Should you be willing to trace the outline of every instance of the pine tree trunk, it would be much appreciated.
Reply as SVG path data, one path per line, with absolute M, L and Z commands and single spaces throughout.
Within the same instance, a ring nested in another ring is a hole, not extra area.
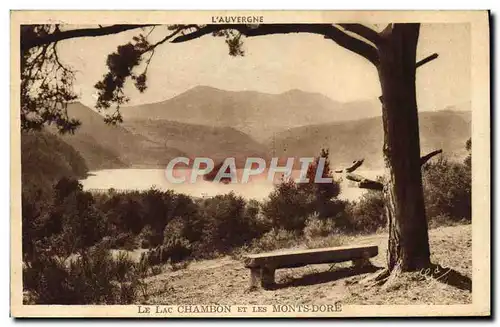
M 421 173 L 418 116 L 415 81 L 416 65 L 416 50 L 419 32 L 419 24 L 394 24 L 382 32 L 383 43 L 378 46 L 380 61 L 378 69 L 382 90 L 384 141 L 384 157 L 388 180 L 385 187 L 386 203 L 386 212 L 389 229 L 388 260 L 388 267 L 391 272 L 397 268 L 406 271 L 419 269 L 430 265 L 430 255 L 427 222 L 425 211 Z

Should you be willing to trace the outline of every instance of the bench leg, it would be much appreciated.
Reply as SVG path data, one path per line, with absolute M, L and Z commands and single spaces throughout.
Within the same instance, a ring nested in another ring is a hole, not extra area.
M 275 283 L 275 269 L 267 267 L 263 267 L 261 270 L 261 286 L 265 289 L 270 287 L 274 285 Z
M 250 278 L 250 288 L 255 288 L 260 287 L 261 277 L 261 275 L 260 268 L 250 268 L 251 275 Z
M 354 259 L 352 261 L 354 267 L 359 268 L 363 268 L 368 267 L 372 265 L 370 261 L 369 260 L 370 257 L 368 253 L 366 252 L 364 252 L 362 258 Z
M 263 268 L 250 268 L 251 275 L 250 278 L 250 288 L 257 288 L 261 287 L 265 289 L 270 287 L 275 284 L 274 278 L 275 276 L 275 269 L 270 268 L 266 267 L 261 267 Z
M 366 258 L 359 258 L 361 259 L 356 259 L 352 260 L 353 266 L 356 268 L 362 268 L 367 267 L 371 265 L 371 262 Z

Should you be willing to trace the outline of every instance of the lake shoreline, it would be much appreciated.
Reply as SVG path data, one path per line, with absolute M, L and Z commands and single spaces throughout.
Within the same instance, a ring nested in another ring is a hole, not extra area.
M 190 183 L 188 178 L 186 183 L 181 183 L 175 184 L 168 181 L 165 175 L 165 169 L 148 169 L 126 168 L 124 169 L 105 169 L 93 171 L 89 171 L 86 178 L 80 180 L 84 190 L 97 190 L 100 192 L 105 192 L 109 189 L 113 189 L 121 191 L 145 191 L 155 188 L 162 191 L 171 190 L 175 192 L 198 198 L 209 197 L 225 194 L 232 192 L 248 200 L 252 199 L 263 200 L 267 198 L 271 192 L 275 189 L 275 185 L 280 181 L 279 177 L 273 182 L 268 180 L 266 173 L 256 176 L 247 183 L 217 183 L 205 180 L 199 175 L 195 183 Z M 342 179 L 340 183 L 341 187 L 340 199 L 349 200 L 356 200 L 366 191 L 356 187 L 349 181 Z M 369 178 L 375 179 L 378 175 L 383 174 L 383 170 L 363 170 L 359 169 L 359 174 Z M 181 173 L 186 176 L 192 172 L 188 169 L 178 169 L 172 174 Z M 242 169 L 237 169 L 238 181 L 241 180 Z M 299 177 L 300 170 L 295 170 L 292 176 L 294 178 Z M 337 180 L 341 178 L 341 174 L 333 177 Z

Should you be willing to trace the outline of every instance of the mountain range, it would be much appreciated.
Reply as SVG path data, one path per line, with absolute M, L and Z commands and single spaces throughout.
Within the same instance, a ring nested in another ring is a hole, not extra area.
M 154 142 L 147 138 L 141 135 L 135 134 L 120 125 L 110 125 L 105 123 L 101 115 L 88 107 L 78 102 L 68 104 L 68 115 L 81 121 L 81 125 L 74 134 L 69 134 L 59 135 L 64 141 L 72 146 L 83 155 L 90 170 L 146 166 L 163 166 L 167 164 L 171 157 L 186 156 L 182 151 Z
M 250 135 L 256 140 L 260 142 L 273 135 L 273 133 L 295 127 L 326 122 L 353 120 L 380 115 L 380 104 L 376 101 L 359 101 L 347 103 L 338 102 L 318 93 L 311 93 L 298 90 L 292 90 L 279 94 L 270 94 L 253 91 L 227 91 L 205 86 L 197 86 L 177 96 L 161 102 L 121 108 L 122 114 L 125 120 L 137 119 L 169 120 L 183 123 L 224 127 L 229 126 Z
M 333 166 L 346 164 L 363 156 L 367 167 L 382 168 L 382 149 L 383 135 L 378 100 L 347 103 L 336 102 L 323 95 L 294 90 L 280 94 L 268 94 L 251 91 L 234 92 L 199 86 L 163 102 L 121 108 L 125 123 L 117 126 L 106 125 L 101 114 L 78 102 L 69 105 L 68 114 L 80 120 L 83 125 L 72 135 L 58 136 L 78 151 L 84 158 L 90 170 L 130 167 L 164 168 L 170 159 L 180 156 L 192 158 L 198 156 L 211 157 L 217 162 L 227 157 L 235 157 L 240 166 L 247 157 L 293 157 L 318 155 L 322 147 L 329 148 Z M 464 144 L 470 136 L 471 121 L 470 102 L 449 106 L 445 110 L 419 113 L 422 153 L 442 147 L 446 156 L 460 159 L 466 155 Z
M 382 154 L 383 140 L 382 117 L 373 117 L 354 121 L 329 123 L 304 126 L 290 129 L 276 134 L 275 138 L 267 141 L 268 145 L 273 143 L 277 157 L 317 156 L 323 147 L 330 150 L 330 160 L 338 167 L 344 167 L 356 159 L 365 158 L 363 167 L 377 169 L 383 167 L 383 158 Z M 420 138 L 420 145 L 422 155 L 437 149 L 442 149 L 445 156 L 461 161 L 467 154 L 465 143 L 470 136 L 471 124 L 471 111 L 453 111 L 447 110 L 434 112 L 419 112 Z

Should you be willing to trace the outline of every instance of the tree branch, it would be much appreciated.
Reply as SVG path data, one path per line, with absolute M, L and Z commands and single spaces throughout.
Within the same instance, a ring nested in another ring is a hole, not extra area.
M 31 48 L 55 42 L 67 39 L 75 38 L 80 37 L 94 37 L 115 34 L 134 29 L 150 26 L 154 26 L 154 24 L 147 24 L 145 25 L 112 25 L 104 27 L 92 28 L 88 28 L 76 29 L 64 31 L 57 31 L 53 33 L 41 36 L 25 37 L 21 37 L 21 50 L 25 51 Z
M 180 32 L 186 29 L 197 27 L 197 25 L 185 25 L 187 26 L 182 26 L 175 29 L 173 32 L 154 44 L 150 47 L 149 47 L 148 51 L 152 50 L 153 49 L 171 39 L 175 36 Z
M 360 182 L 366 179 L 365 177 L 355 174 L 354 174 L 351 173 L 346 175 L 346 179 L 356 182 Z
M 277 34 L 303 33 L 318 34 L 330 39 L 339 45 L 361 56 L 368 60 L 377 67 L 379 61 L 377 49 L 373 46 L 366 42 L 350 35 L 338 28 L 330 24 L 263 24 L 255 27 L 251 25 L 233 24 L 216 24 L 214 25 L 206 25 L 198 29 L 193 32 L 178 36 L 170 42 L 175 43 L 184 42 L 202 37 L 202 36 L 225 30 L 235 30 L 248 37 Z
M 377 181 L 371 180 L 355 174 L 347 174 L 346 177 L 347 179 L 358 183 L 358 187 L 361 188 L 375 190 L 382 191 L 384 187 L 385 186 L 381 183 Z
M 438 149 L 438 150 L 433 151 L 422 157 L 421 156 L 420 163 L 421 166 L 428 162 L 431 158 L 438 154 L 442 153 L 443 152 L 442 149 Z
M 376 46 L 381 43 L 381 37 L 378 32 L 366 26 L 361 24 L 356 24 L 350 23 L 348 24 L 338 24 L 346 30 L 354 33 L 362 37 L 371 42 Z
M 346 172 L 345 178 L 349 180 L 356 182 L 358 187 L 360 188 L 376 190 L 383 191 L 384 185 L 377 181 L 371 180 L 359 175 L 351 173 L 362 165 L 365 159 L 353 161 L 353 165 L 344 169 L 336 170 L 335 169 L 335 173 L 341 173 Z
M 54 58 L 59 67 L 63 70 L 68 73 L 72 73 L 72 71 L 63 65 L 60 61 L 57 50 L 57 42 L 56 42 L 54 43 L 53 44 L 53 48 Z
M 360 159 L 362 160 L 357 160 L 353 161 L 353 163 L 350 167 L 344 168 L 346 169 L 335 170 L 335 173 L 343 173 L 344 171 L 348 173 L 352 173 L 353 172 L 363 164 L 364 160 L 365 159 Z
M 438 58 L 439 55 L 437 53 L 433 53 L 433 54 L 421 60 L 416 63 L 416 68 L 417 68 L 424 65 L 425 64 L 437 58 Z
M 346 172 L 345 178 L 349 180 L 356 182 L 359 188 L 383 191 L 384 187 L 383 183 L 369 179 L 357 174 L 352 173 L 364 163 L 364 159 L 353 161 L 353 165 L 344 169 L 335 170 L 335 173 L 341 173 Z M 442 149 L 438 149 L 425 155 L 425 156 L 421 157 L 420 162 L 421 166 L 423 165 L 434 156 L 443 152 Z

